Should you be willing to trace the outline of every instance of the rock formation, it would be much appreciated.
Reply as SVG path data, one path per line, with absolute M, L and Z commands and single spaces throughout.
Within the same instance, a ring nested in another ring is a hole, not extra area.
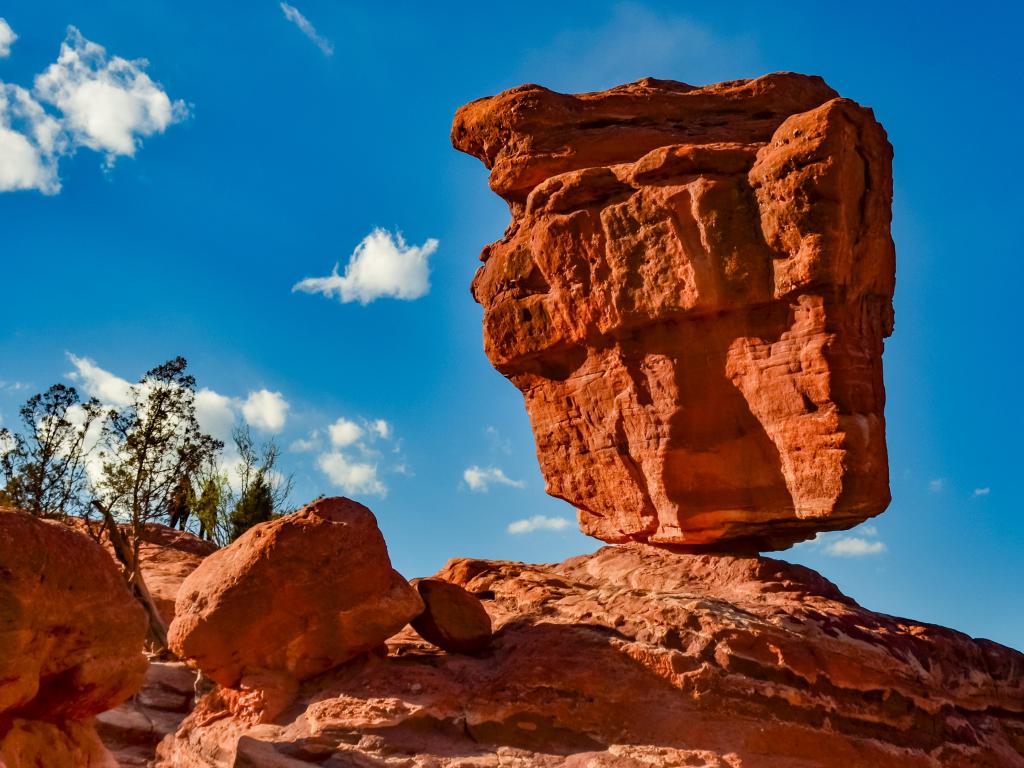
M 530 84 L 461 107 L 451 132 L 454 146 L 481 159 L 490 171 L 490 187 L 508 202 L 513 219 L 502 240 L 484 248 L 472 292 L 484 308 L 484 345 L 491 362 L 522 391 L 531 420 L 548 492 L 577 506 L 583 531 L 609 542 L 641 541 L 708 549 L 783 548 L 823 530 L 848 528 L 886 509 L 889 499 L 881 355 L 893 323 L 894 250 L 889 231 L 892 189 L 890 144 L 870 110 L 842 98 L 817 77 L 781 73 L 700 88 L 652 78 L 598 93 L 564 95 Z
M 411 626 L 421 637 L 437 647 L 450 652 L 470 654 L 480 652 L 489 645 L 492 639 L 492 624 L 486 609 L 478 598 L 460 586 L 441 579 L 429 578 L 413 580 L 413 584 L 424 603 L 424 611 L 411 621 Z
M 679 554 L 633 543 L 547 566 L 454 559 L 438 576 L 484 598 L 497 629 L 492 647 L 478 656 L 448 655 L 426 644 L 409 630 L 391 640 L 389 657 L 364 656 L 304 684 L 296 704 L 271 722 L 258 725 L 233 717 L 217 692 L 204 698 L 175 735 L 161 745 L 157 765 L 166 768 L 250 766 L 360 766 L 416 768 L 491 767 L 649 768 L 656 766 L 779 768 L 838 766 L 885 768 L 1024 768 L 1024 654 L 946 629 L 866 611 L 813 571 L 769 558 Z
M 424 609 L 421 599 L 405 579 L 392 568 L 385 543 L 372 513 L 365 507 L 348 499 L 334 498 L 318 500 L 299 511 L 252 528 L 227 547 L 206 558 L 181 586 L 169 635 L 171 650 L 225 688 L 259 691 L 281 688 L 325 671 L 379 645 Z
M 0 510 L 0 765 L 4 768 L 35 768 L 39 766 L 74 766 L 78 768 L 117 768 L 96 735 L 91 718 L 122 703 L 140 687 L 148 663 L 141 652 L 147 624 L 143 610 L 132 597 L 115 565 L 101 547 L 83 535 L 57 523 L 43 521 L 12 510 Z

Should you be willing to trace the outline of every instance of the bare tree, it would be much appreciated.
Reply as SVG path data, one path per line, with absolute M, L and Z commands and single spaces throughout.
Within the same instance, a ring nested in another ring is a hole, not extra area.
M 90 431 L 102 414 L 99 402 L 95 398 L 82 403 L 76 388 L 56 383 L 45 392 L 31 397 L 20 410 L 21 431 L 15 432 L 0 428 L 0 469 L 4 482 L 0 498 L 5 503 L 41 517 L 64 519 L 71 515 L 87 511 L 87 465 L 90 449 Z

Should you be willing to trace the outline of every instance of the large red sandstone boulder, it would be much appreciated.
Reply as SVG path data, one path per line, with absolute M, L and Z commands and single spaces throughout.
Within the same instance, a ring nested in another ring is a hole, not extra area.
M 325 671 L 379 645 L 422 611 L 423 605 L 415 590 L 392 568 L 385 543 L 372 513 L 364 506 L 345 498 L 320 499 L 299 511 L 252 528 L 232 544 L 208 557 L 185 581 L 178 595 L 175 619 L 168 632 L 172 650 L 221 686 L 238 687 L 245 677 L 260 677 L 271 671 L 299 681 Z
M 577 506 L 583 531 L 610 542 L 645 541 L 708 548 L 783 548 L 823 530 L 847 528 L 883 511 L 890 501 L 883 409 L 882 350 L 893 324 L 894 248 L 890 235 L 892 148 L 871 111 L 839 96 L 818 77 L 781 73 L 700 88 L 652 78 L 598 93 L 565 95 L 530 84 L 463 106 L 455 117 L 451 141 L 491 169 L 490 186 L 509 203 L 513 221 L 502 239 L 484 248 L 472 292 L 484 308 L 484 345 L 491 362 L 524 393 L 548 492 Z
M 409 629 L 391 640 L 387 658 L 369 656 L 306 683 L 295 706 L 272 723 L 254 725 L 233 716 L 218 693 L 204 698 L 176 734 L 161 744 L 157 766 L 361 766 L 417 768 L 675 768 L 679 766 L 737 768 L 1024 768 L 1024 654 L 933 625 L 872 613 L 841 594 L 835 586 L 810 569 L 762 557 L 676 554 L 634 543 L 551 565 L 453 559 L 438 576 L 483 598 L 497 629 L 492 646 L 480 656 L 450 655 L 432 648 Z
M 142 652 L 147 623 L 143 610 L 133 598 L 116 567 L 100 545 L 64 525 L 40 520 L 12 510 L 0 510 L 0 764 L 10 768 L 25 766 L 107 766 L 111 760 L 96 737 L 90 718 L 119 704 L 138 691 L 148 664 Z

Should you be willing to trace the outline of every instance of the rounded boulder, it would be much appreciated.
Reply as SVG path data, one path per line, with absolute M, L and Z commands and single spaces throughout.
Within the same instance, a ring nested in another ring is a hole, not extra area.
M 169 643 L 173 651 L 214 681 L 228 688 L 238 687 L 243 677 L 263 670 L 284 673 L 299 681 L 311 677 L 371 650 L 397 632 L 424 609 L 417 591 L 392 567 L 383 537 L 369 508 L 343 497 L 317 500 L 301 510 L 253 527 L 229 546 L 207 557 L 185 580 L 177 596 L 175 618 L 169 630 Z
M 456 584 L 436 578 L 417 579 L 413 583 L 425 606 L 423 613 L 411 621 L 412 626 L 422 638 L 444 650 L 456 653 L 472 654 L 481 651 L 490 644 L 492 637 L 492 623 L 486 609 L 477 597 Z

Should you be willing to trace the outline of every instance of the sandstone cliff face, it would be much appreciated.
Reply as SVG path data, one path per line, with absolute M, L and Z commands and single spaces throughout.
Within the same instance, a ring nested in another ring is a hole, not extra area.
M 846 528 L 883 511 L 889 502 L 881 355 L 893 323 L 894 250 L 889 231 L 892 189 L 890 144 L 870 110 L 840 97 L 819 78 L 783 73 L 700 88 L 650 79 L 598 93 L 565 96 L 531 84 L 461 107 L 451 132 L 455 147 L 480 158 L 491 171 L 490 187 L 508 201 L 513 219 L 502 240 L 484 248 L 472 292 L 484 308 L 484 343 L 489 358 L 524 394 L 548 491 L 576 505 L 583 531 L 609 542 L 640 541 L 708 548 L 783 548 L 823 530 Z
M 140 687 L 147 664 L 142 649 L 147 623 L 142 609 L 132 597 L 116 567 L 100 545 L 63 525 L 42 521 L 16 511 L 0 510 L 0 765 L 4 768 L 35 768 L 39 766 L 75 766 L 79 768 L 110 768 L 116 765 L 96 735 L 91 718 L 123 702 Z
M 260 724 L 233 717 L 217 692 L 205 697 L 176 734 L 161 745 L 158 767 L 216 766 L 466 768 L 712 766 L 719 768 L 778 768 L 838 766 L 885 768 L 1021 768 L 1024 764 L 1024 655 L 947 629 L 867 612 L 812 570 L 767 558 L 674 554 L 639 544 L 608 548 L 552 566 L 454 559 L 438 576 L 482 596 L 497 630 L 493 645 L 477 656 L 448 655 L 418 640 L 410 630 L 392 639 L 389 657 L 366 656 L 304 684 L 297 702 L 272 722 Z

